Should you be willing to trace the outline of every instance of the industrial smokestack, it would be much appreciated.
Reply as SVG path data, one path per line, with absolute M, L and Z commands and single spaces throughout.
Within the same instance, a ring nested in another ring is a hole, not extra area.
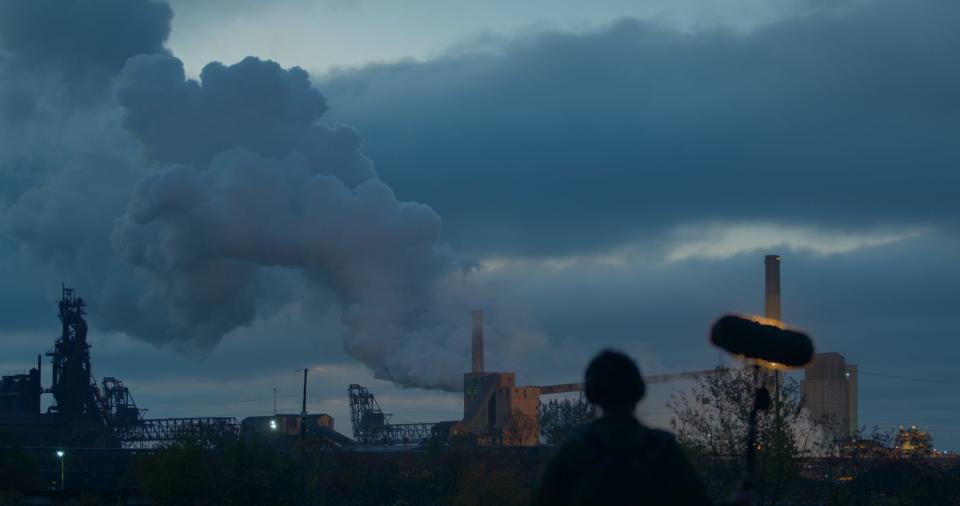
M 767 255 L 765 258 L 765 316 L 770 319 L 781 320 L 780 281 L 780 269 L 781 257 L 778 255 Z
M 474 373 L 480 373 L 484 372 L 484 361 L 483 310 L 474 310 L 472 313 L 472 366 L 471 371 Z

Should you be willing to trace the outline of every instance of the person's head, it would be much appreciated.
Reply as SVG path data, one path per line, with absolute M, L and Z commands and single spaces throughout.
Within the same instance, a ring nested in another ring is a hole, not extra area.
M 645 385 L 639 370 L 633 360 L 623 353 L 612 350 L 604 350 L 591 361 L 587 368 L 585 375 L 585 394 L 588 401 L 601 407 L 605 413 L 618 412 L 632 412 L 645 393 Z

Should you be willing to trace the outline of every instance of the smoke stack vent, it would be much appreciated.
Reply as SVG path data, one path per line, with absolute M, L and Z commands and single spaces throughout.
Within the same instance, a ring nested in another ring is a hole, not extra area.
M 765 316 L 770 319 L 781 320 L 780 281 L 780 267 L 781 259 L 779 255 L 767 255 L 765 258 Z
M 473 373 L 480 373 L 484 372 L 484 338 L 483 334 L 484 330 L 483 315 L 483 311 L 475 309 L 472 313 L 472 367 L 471 369 Z

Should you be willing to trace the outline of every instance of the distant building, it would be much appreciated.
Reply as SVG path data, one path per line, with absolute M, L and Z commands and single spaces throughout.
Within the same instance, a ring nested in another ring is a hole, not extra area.
M 926 431 L 919 430 L 916 426 L 911 426 L 908 430 L 901 426 L 899 429 L 895 439 L 895 449 L 898 454 L 902 456 L 926 456 L 930 455 L 934 452 L 932 436 Z
M 500 373 L 480 372 L 464 374 L 464 417 L 463 421 L 478 438 L 480 442 L 513 446 L 533 446 L 539 444 L 539 386 L 515 386 L 515 373 Z
M 300 441 L 302 436 L 308 445 L 318 445 L 323 447 L 336 448 L 351 446 L 355 443 L 347 437 L 334 430 L 334 419 L 328 414 L 309 414 L 305 416 L 304 433 L 301 437 L 301 414 L 278 414 L 273 416 L 254 416 L 243 419 L 241 423 L 241 434 L 246 437 L 257 437 L 270 444 L 282 447 L 295 447 Z
M 43 391 L 40 376 L 40 358 L 39 355 L 37 368 L 30 369 L 29 374 L 23 374 L 0 377 L 0 416 L 13 416 L 19 414 L 35 415 L 41 413 L 41 395 Z
M 820 425 L 831 439 L 845 439 L 856 436 L 858 432 L 858 371 L 856 365 L 847 364 L 843 355 L 834 352 L 817 354 L 805 370 L 805 377 L 801 384 L 801 390 L 805 404 L 814 422 Z
M 477 438 L 479 443 L 484 444 L 515 446 L 534 446 L 539 444 L 539 404 L 540 388 L 536 386 L 516 386 L 515 374 L 507 372 L 484 372 L 483 314 L 481 311 L 473 311 L 472 359 L 472 371 L 464 374 L 464 415 L 463 422 Z
M 241 432 L 248 433 L 280 434 L 291 436 L 299 436 L 301 431 L 301 414 L 278 414 L 273 416 L 254 416 L 243 419 L 241 423 Z M 332 416 L 325 414 L 309 414 L 305 416 L 307 436 L 316 431 L 316 428 L 323 428 L 334 431 L 334 420 Z

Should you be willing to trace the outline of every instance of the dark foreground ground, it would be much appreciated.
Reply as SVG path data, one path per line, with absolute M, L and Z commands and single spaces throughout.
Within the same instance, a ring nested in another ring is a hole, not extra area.
M 349 505 L 527 505 L 533 484 L 550 448 L 478 448 L 470 445 L 430 446 L 418 448 L 369 448 L 363 451 L 335 450 L 316 448 L 276 448 L 253 440 L 235 440 L 213 446 L 187 442 L 160 450 L 69 449 L 63 458 L 63 491 L 60 480 L 60 462 L 53 448 L 0 448 L 0 504 L 73 504 L 77 505 L 130 504 L 248 505 L 274 504 Z M 890 460 L 851 470 L 841 462 L 809 460 L 796 463 L 790 472 L 766 478 L 765 504 L 960 505 L 960 469 L 955 462 L 931 462 L 920 460 Z M 734 485 L 722 470 L 699 467 L 717 497 L 726 495 Z

